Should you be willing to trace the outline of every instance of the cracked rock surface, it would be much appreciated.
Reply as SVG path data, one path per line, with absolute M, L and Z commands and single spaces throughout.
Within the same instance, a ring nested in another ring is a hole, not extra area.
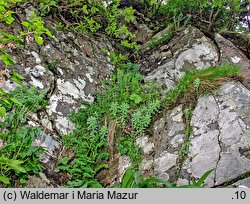
M 91 95 L 98 90 L 99 82 L 106 79 L 113 68 L 109 61 L 109 57 L 102 55 L 102 49 L 112 50 L 112 47 L 109 41 L 103 36 L 93 38 L 83 35 L 78 35 L 68 32 L 58 31 L 54 29 L 54 24 L 49 25 L 56 38 L 56 40 L 47 39 L 44 43 L 44 45 L 38 46 L 34 41 L 28 41 L 26 46 L 20 53 L 16 50 L 10 50 L 11 56 L 15 59 L 16 63 L 11 69 L 15 69 L 19 73 L 23 75 L 28 83 L 42 90 L 46 91 L 49 102 L 46 112 L 47 117 L 54 121 L 56 131 L 61 134 L 68 134 L 75 126 L 69 122 L 67 116 L 81 107 L 81 101 L 91 102 L 95 99 Z M 4 84 L 0 84 L 0 87 L 7 91 L 14 90 L 18 84 L 12 84 L 8 81 Z M 51 23 L 49 19 L 47 23 Z
M 200 97 L 196 107 L 193 112 L 191 123 L 192 129 L 189 153 L 180 170 L 180 162 L 178 158 L 179 148 L 183 145 L 185 132 L 185 125 L 183 119 L 183 111 L 181 106 L 175 108 L 166 112 L 154 123 L 153 132 L 145 141 L 153 141 L 153 144 L 145 143 L 141 146 L 144 152 L 149 145 L 154 147 L 153 152 L 150 156 L 145 154 L 144 159 L 141 165 L 141 171 L 145 172 L 153 169 L 153 175 L 164 179 L 168 179 L 175 182 L 180 185 L 187 185 L 191 177 L 198 179 L 206 172 L 211 169 L 215 169 L 209 176 L 206 181 L 206 186 L 210 187 L 223 185 L 235 181 L 234 187 L 241 185 L 241 179 L 244 186 L 250 186 L 248 178 L 242 180 L 242 176 L 249 176 L 250 168 L 250 158 L 249 154 L 250 144 L 250 102 L 249 79 L 250 63 L 248 58 L 229 41 L 217 34 L 214 42 L 205 37 L 202 33 L 195 28 L 189 27 L 182 34 L 178 35 L 165 45 L 161 45 L 153 50 L 146 52 L 141 61 L 144 68 L 144 72 L 147 73 L 147 80 L 160 82 L 168 89 L 173 87 L 187 69 L 191 65 L 197 69 L 202 69 L 212 65 L 216 65 L 225 60 L 234 65 L 241 67 L 241 72 L 244 77 L 243 84 L 239 82 L 228 82 L 222 85 L 216 93 Z M 176 174 L 180 171 L 179 175 Z
M 57 158 L 58 150 L 63 146 L 60 142 L 60 136 L 71 132 L 74 128 L 74 124 L 70 122 L 68 118 L 69 114 L 77 110 L 82 107 L 82 101 L 92 102 L 95 99 L 91 96 L 99 89 L 99 83 L 107 78 L 113 68 L 109 61 L 110 59 L 102 53 L 102 48 L 108 51 L 112 50 L 111 44 L 105 36 L 96 36 L 91 38 L 85 35 L 79 35 L 68 32 L 56 30 L 52 21 L 48 18 L 47 22 L 48 26 L 55 36 L 57 40 L 46 39 L 43 45 L 39 46 L 34 42 L 27 39 L 26 45 L 21 52 L 14 49 L 9 51 L 10 55 L 15 60 L 16 64 L 5 71 L 11 73 L 12 68 L 26 78 L 25 81 L 30 85 L 34 86 L 41 90 L 45 90 L 48 103 L 46 110 L 32 115 L 30 118 L 36 125 L 42 127 L 42 132 L 40 137 L 34 142 L 41 145 L 45 148 L 46 152 L 40 159 L 43 163 L 50 165 L 50 159 Z M 8 92 L 13 90 L 19 85 L 8 80 L 4 84 L 0 83 L 1 88 Z M 0 145 L 1 148 L 1 140 Z
M 240 65 L 244 76 L 243 83 L 237 82 L 228 82 L 224 84 L 213 94 L 201 96 L 193 113 L 191 120 L 192 131 L 190 139 L 191 144 L 188 155 L 180 169 L 179 148 L 184 144 L 185 130 L 183 107 L 181 105 L 161 113 L 146 134 L 136 140 L 136 144 L 143 149 L 143 160 L 140 166 L 141 172 L 182 185 L 187 185 L 191 177 L 198 179 L 208 170 L 215 169 L 206 180 L 207 187 L 219 186 L 229 182 L 233 186 L 243 186 L 250 187 L 250 178 L 242 178 L 242 175 L 250 175 L 250 169 L 250 63 L 248 58 L 229 41 L 217 34 L 213 42 L 196 28 L 189 26 L 179 32 L 168 42 L 151 49 L 145 49 L 139 60 L 142 67 L 142 73 L 146 75 L 146 81 L 157 81 L 163 85 L 163 90 L 173 88 L 185 72 L 193 68 L 198 69 L 204 69 L 210 66 L 219 65 L 224 59 L 234 65 Z M 46 91 L 49 104 L 44 111 L 31 115 L 29 119 L 34 125 L 42 127 L 41 136 L 35 140 L 34 144 L 44 147 L 45 153 L 40 157 L 40 161 L 49 169 L 53 169 L 62 148 L 60 137 L 72 131 L 75 127 L 66 116 L 82 107 L 81 101 L 93 102 L 93 93 L 99 90 L 99 83 L 108 77 L 113 68 L 108 57 L 103 55 L 102 49 L 112 50 L 111 44 L 105 36 L 99 35 L 94 37 L 80 36 L 69 32 L 53 31 L 57 39 L 56 41 L 45 40 L 45 44 L 40 47 L 33 42 L 27 40 L 26 45 L 22 52 L 10 51 L 11 56 L 15 59 L 16 65 L 11 67 L 24 76 L 29 84 Z M 116 161 L 117 170 L 109 174 L 111 184 L 116 178 L 120 179 L 131 163 L 130 158 L 121 155 Z M 43 174 L 39 176 L 29 177 L 28 187 L 54 187 Z M 140 35 L 138 29 L 137 42 L 145 42 L 152 34 L 149 29 L 144 37 L 144 30 L 148 28 L 143 27 Z M 14 90 L 18 85 L 7 80 L 5 84 L 0 84 L 0 88 L 9 91 Z M 0 148 L 5 145 L 0 138 Z
M 184 73 L 192 68 L 203 69 L 216 64 L 219 59 L 219 55 L 216 47 L 209 38 L 207 38 L 201 31 L 191 26 L 184 30 L 167 44 L 162 44 L 154 49 L 143 54 L 141 58 L 140 62 L 142 66 L 142 72 L 147 73 L 146 81 L 154 81 L 161 82 L 168 89 L 172 88 L 184 74 Z
M 249 116 L 250 110 L 250 91 L 239 82 L 227 82 L 213 95 L 206 95 L 199 98 L 197 105 L 193 113 L 191 121 L 192 130 L 191 139 L 191 145 L 189 149 L 189 153 L 183 166 L 180 177 L 177 183 L 187 181 L 192 177 L 197 179 L 210 169 L 215 169 L 206 180 L 207 187 L 217 186 L 237 178 L 250 171 L 250 158 L 249 154 L 250 142 L 250 120 Z M 163 179 L 169 179 L 172 174 L 171 180 L 175 175 L 178 168 L 178 150 L 177 146 L 183 143 L 182 139 L 185 131 L 184 124 L 181 117 L 182 113 L 181 107 L 177 107 L 169 112 L 162 118 L 156 121 L 154 126 L 153 143 L 156 148 L 154 149 L 155 153 L 151 158 L 145 157 L 146 158 L 141 169 L 144 171 L 154 167 L 154 175 Z M 145 168 L 145 164 L 152 160 L 151 165 Z M 149 144 L 144 143 L 144 148 L 147 148 Z M 249 185 L 248 180 L 243 184 Z
M 250 171 L 250 158 L 241 153 L 248 150 L 250 145 L 250 128 L 249 130 L 250 122 L 249 118 L 250 106 L 250 92 L 241 83 L 231 82 L 223 85 L 215 96 L 204 96 L 199 99 L 198 103 L 193 115 L 191 122 L 193 129 L 190 152 L 190 156 L 193 160 L 189 163 L 192 176 L 199 178 L 209 169 L 215 169 L 213 174 L 211 174 L 207 181 L 209 186 L 218 185 L 222 183 L 235 178 L 240 175 Z

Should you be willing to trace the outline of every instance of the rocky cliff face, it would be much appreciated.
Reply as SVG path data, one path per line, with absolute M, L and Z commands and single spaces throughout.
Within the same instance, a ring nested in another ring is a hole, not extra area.
M 199 178 L 208 170 L 214 169 L 213 173 L 209 176 L 206 182 L 209 187 L 224 185 L 225 181 L 234 186 L 244 185 L 250 187 L 249 175 L 250 171 L 250 75 L 250 61 L 233 43 L 216 33 L 215 39 L 209 39 L 198 29 L 190 26 L 177 32 L 171 40 L 150 48 L 144 45 L 139 61 L 147 81 L 156 81 L 162 84 L 162 92 L 174 87 L 181 77 L 191 68 L 204 69 L 224 62 L 225 60 L 230 63 L 241 67 L 241 73 L 244 77 L 242 82 L 226 82 L 213 94 L 201 96 L 193 113 L 191 120 L 192 131 L 188 156 L 181 166 L 178 157 L 178 146 L 184 142 L 185 126 L 182 107 L 178 106 L 170 110 L 162 112 L 151 128 L 150 134 L 146 134 L 137 140 L 137 145 L 144 149 L 143 161 L 140 167 L 142 172 L 167 180 L 174 181 L 178 184 L 187 184 L 190 177 Z M 16 62 L 14 69 L 20 73 L 26 78 L 28 83 L 46 91 L 49 103 L 46 110 L 30 115 L 29 120 L 41 127 L 43 131 L 37 141 L 47 150 L 39 159 L 47 168 L 47 174 L 53 174 L 53 169 L 56 161 L 63 149 L 60 139 L 63 135 L 68 133 L 74 128 L 74 124 L 69 121 L 68 115 L 81 107 L 81 100 L 90 102 L 94 100 L 93 94 L 99 90 L 99 83 L 109 75 L 113 69 L 109 58 L 103 55 L 102 50 L 113 50 L 111 43 L 105 36 L 88 37 L 81 35 L 76 35 L 68 32 L 56 31 L 56 41 L 47 40 L 42 47 L 38 47 L 32 42 L 28 42 L 26 48 L 20 52 L 13 50 L 12 55 Z M 109 178 L 109 183 L 121 176 L 125 169 L 131 164 L 127 157 L 120 157 L 116 167 L 116 173 Z M 33 187 L 42 187 L 51 185 L 50 181 L 41 173 L 40 178 L 32 177 L 26 186 Z M 8 91 L 15 89 L 16 85 L 7 80 L 1 87 Z M 175 174 L 179 172 L 178 178 Z
M 181 176 L 176 182 L 180 184 L 188 184 L 188 177 L 200 178 L 207 170 L 214 169 L 213 173 L 208 177 L 207 181 L 208 187 L 218 186 L 223 184 L 228 181 L 233 183 L 234 179 L 238 180 L 243 175 L 249 175 L 250 165 L 249 149 L 250 127 L 249 119 L 250 107 L 249 75 L 250 65 L 249 59 L 229 41 L 217 33 L 213 41 L 205 36 L 193 26 L 185 29 L 179 34 L 174 37 L 169 43 L 158 46 L 154 50 L 150 50 L 142 56 L 141 63 L 149 81 L 154 80 L 163 84 L 167 90 L 172 88 L 189 68 L 204 69 L 210 66 L 217 65 L 226 61 L 236 66 L 240 66 L 242 74 L 244 77 L 243 83 L 237 82 L 228 82 L 222 85 L 219 90 L 212 95 L 207 95 L 200 97 L 191 119 L 191 124 L 192 130 L 190 151 L 187 158 L 181 168 Z M 183 119 L 183 112 L 181 107 L 175 107 L 174 109 L 163 113 L 163 116 L 153 124 L 153 135 L 146 135 L 138 140 L 138 144 L 143 148 L 145 156 L 141 168 L 144 172 L 153 167 L 153 174 L 160 178 L 167 179 L 172 178 L 174 181 L 175 173 L 179 167 L 178 152 L 177 146 L 184 141 L 185 129 L 185 125 Z M 238 181 L 237 185 L 243 183 L 249 187 L 246 179 L 242 181 Z
M 199 98 L 197 106 L 194 111 L 191 121 L 192 130 L 190 151 L 187 158 L 181 168 L 181 176 L 176 183 L 183 184 L 188 184 L 188 179 L 190 175 L 196 178 L 200 178 L 205 172 L 211 169 L 215 169 L 213 173 L 208 177 L 207 182 L 208 186 L 212 187 L 237 178 L 244 174 L 249 172 L 249 124 L 249 120 L 248 116 L 249 110 L 249 90 L 241 84 L 237 82 L 227 82 L 213 95 L 207 95 Z M 172 178 L 179 167 L 178 152 L 178 146 L 184 142 L 185 128 L 185 124 L 183 120 L 183 112 L 181 107 L 177 107 L 172 110 L 167 112 L 159 119 L 154 123 L 152 135 L 146 135 L 142 138 L 138 139 L 138 142 L 143 148 L 145 155 L 143 163 L 141 167 L 144 172 L 154 167 L 154 174 L 158 177 L 164 179 Z
M 79 108 L 82 100 L 90 102 L 94 100 L 91 94 L 98 90 L 98 83 L 103 80 L 105 80 L 110 72 L 113 68 L 109 61 L 109 59 L 102 54 L 102 49 L 111 50 L 111 45 L 105 37 L 90 38 L 86 36 L 76 36 L 71 33 L 57 32 L 57 41 L 47 41 L 43 46 L 39 47 L 33 42 L 29 42 L 25 49 L 21 52 L 13 52 L 13 56 L 16 62 L 15 69 L 26 78 L 28 83 L 42 90 L 45 90 L 49 99 L 49 105 L 43 118 L 52 118 L 55 122 L 55 130 L 61 134 L 65 134 L 72 130 L 73 126 L 66 117 L 70 113 L 74 110 L 75 112 Z M 16 85 L 7 81 L 3 88 L 6 90 L 13 90 Z M 48 127 L 52 132 L 52 123 Z
M 36 87 L 40 90 L 45 90 L 48 101 L 48 106 L 43 110 L 29 116 L 29 121 L 32 125 L 42 127 L 42 134 L 37 138 L 36 143 L 46 149 L 44 154 L 40 157 L 40 161 L 47 167 L 48 172 L 53 169 L 60 153 L 63 148 L 60 137 L 69 133 L 74 129 L 74 125 L 68 118 L 69 114 L 76 111 L 81 107 L 82 101 L 91 102 L 95 99 L 91 95 L 99 90 L 99 83 L 107 78 L 113 69 L 109 59 L 103 53 L 103 49 L 108 51 L 113 49 L 108 39 L 104 36 L 89 37 L 86 35 L 76 35 L 69 32 L 57 31 L 53 20 L 47 18 L 47 26 L 51 28 L 55 34 L 57 40 L 51 40 L 47 39 L 43 46 L 38 46 L 34 41 L 30 41 L 27 37 L 25 47 L 22 51 L 15 49 L 9 50 L 16 63 L 13 67 L 6 70 L 11 73 L 12 68 L 23 76 L 28 84 Z M 7 80 L 0 84 L 1 88 L 8 92 L 13 90 L 19 85 L 11 80 Z

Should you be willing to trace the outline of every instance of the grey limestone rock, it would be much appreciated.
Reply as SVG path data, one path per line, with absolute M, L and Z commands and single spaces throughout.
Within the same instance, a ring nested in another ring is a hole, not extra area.
M 190 26 L 184 30 L 178 35 L 171 40 L 167 45 L 163 44 L 159 45 L 152 53 L 149 48 L 149 51 L 143 54 L 141 58 L 142 70 L 143 72 L 147 73 L 146 81 L 156 81 L 160 82 L 165 85 L 166 89 L 172 88 L 184 74 L 188 70 L 192 68 L 200 69 L 204 69 L 217 63 L 219 59 L 219 55 L 215 45 L 214 45 L 212 41 L 203 34 L 199 30 L 195 28 Z M 157 38 L 157 35 L 163 35 L 159 33 L 152 38 Z
M 192 27 L 188 27 L 176 36 L 166 44 L 162 44 L 152 50 L 147 49 L 141 59 L 141 63 L 143 67 L 143 72 L 147 75 L 146 80 L 151 81 L 157 81 L 164 85 L 166 89 L 173 88 L 183 74 L 192 67 L 198 69 L 204 69 L 210 66 L 218 65 L 225 60 L 234 65 L 240 65 L 244 76 L 243 85 L 239 82 L 228 82 L 224 84 L 213 94 L 201 96 L 198 100 L 197 105 L 193 112 L 191 123 L 192 130 L 190 138 L 191 145 L 189 149 L 189 154 L 181 168 L 180 177 L 171 179 L 177 180 L 177 183 L 185 183 L 192 177 L 199 179 L 207 170 L 214 169 L 207 179 L 205 184 L 209 187 L 220 185 L 236 179 L 250 171 L 250 158 L 249 154 L 250 140 L 250 93 L 248 84 L 250 65 L 249 59 L 229 41 L 218 34 L 215 36 L 216 45 L 198 30 Z M 153 128 L 153 133 L 151 140 L 154 146 L 152 157 L 149 157 L 145 154 L 141 169 L 154 169 L 154 175 L 167 179 L 171 176 L 175 177 L 177 169 L 180 167 L 178 156 L 178 148 L 184 143 L 185 126 L 183 119 L 183 111 L 181 105 L 162 114 L 162 117 L 155 121 Z M 151 160 L 154 165 L 149 165 Z

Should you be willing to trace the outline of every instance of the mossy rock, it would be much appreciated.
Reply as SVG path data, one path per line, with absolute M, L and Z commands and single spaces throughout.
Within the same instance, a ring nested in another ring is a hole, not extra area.
M 172 25 L 170 25 L 163 30 L 159 32 L 155 35 L 146 43 L 141 47 L 141 53 L 146 53 L 146 52 L 155 48 L 159 46 L 159 45 L 163 45 L 165 43 L 169 42 L 169 41 L 172 37 L 173 36 L 174 28 Z
M 248 58 L 250 58 L 250 35 L 240 33 L 236 32 L 226 31 L 222 31 L 224 32 L 220 32 L 221 35 L 232 42 L 233 44 L 245 53 Z

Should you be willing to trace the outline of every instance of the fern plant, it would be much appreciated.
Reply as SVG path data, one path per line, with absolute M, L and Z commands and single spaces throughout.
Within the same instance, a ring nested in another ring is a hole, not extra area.
M 152 117 L 159 109 L 160 107 L 160 103 L 156 101 L 152 101 L 148 103 L 148 105 L 143 107 L 137 111 L 138 112 L 133 113 L 132 118 L 132 124 L 135 130 L 136 130 L 136 134 L 140 134 L 144 132 L 146 128 L 150 125 Z

